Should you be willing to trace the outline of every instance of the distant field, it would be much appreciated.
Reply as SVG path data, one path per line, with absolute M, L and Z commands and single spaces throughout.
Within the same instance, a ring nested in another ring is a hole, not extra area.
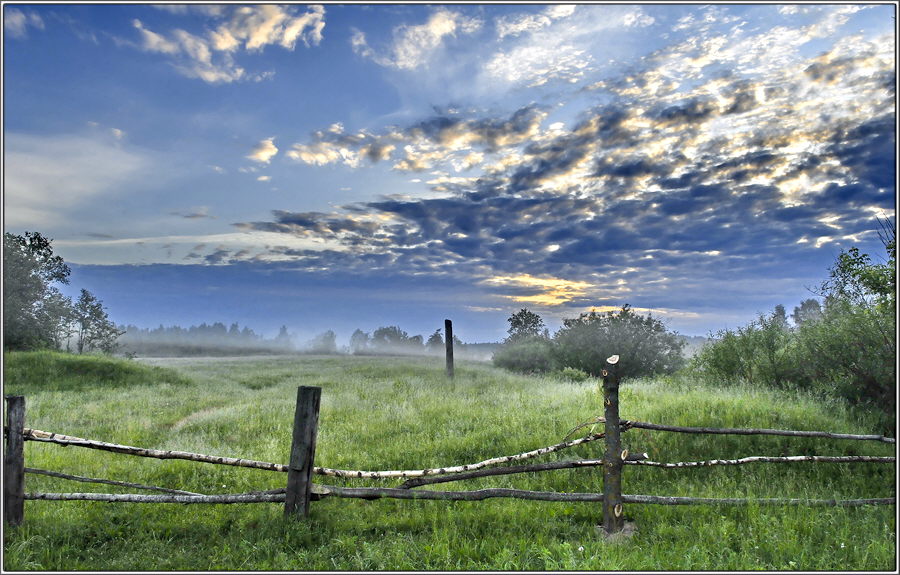
M 895 507 L 852 508 L 683 506 L 625 505 L 626 518 L 637 525 L 637 534 L 620 544 L 605 543 L 594 528 L 601 519 L 599 503 L 559 503 L 496 499 L 479 502 L 326 499 L 313 503 L 308 521 L 284 520 L 282 504 L 188 505 L 26 501 L 24 526 L 4 531 L 5 570 L 261 570 L 892 570 L 896 568 Z M 442 358 L 323 356 L 166 359 L 131 361 L 37 353 L 7 353 L 4 368 L 5 393 L 26 395 L 28 427 L 116 443 L 287 463 L 297 386 L 323 387 L 316 464 L 343 469 L 410 469 L 469 463 L 558 443 L 577 424 L 601 413 L 597 381 L 577 383 L 508 374 L 483 363 L 457 361 L 455 380 L 446 380 Z M 679 378 L 626 382 L 620 393 L 624 418 L 674 425 L 805 429 L 874 434 L 877 419 L 804 396 L 742 387 L 710 387 Z M 625 467 L 624 493 L 705 497 L 888 498 L 895 494 L 894 465 L 792 463 L 675 470 Z M 27 466 L 207 493 L 232 493 L 285 487 L 285 474 L 181 461 L 143 459 L 90 450 L 26 442 Z M 683 461 L 763 455 L 894 455 L 893 445 L 870 442 L 759 436 L 700 436 L 632 430 L 622 435 L 630 452 L 647 452 L 654 461 Z M 505 487 L 546 491 L 602 492 L 602 472 L 595 468 L 468 480 L 436 487 L 450 489 Z M 27 475 L 26 492 L 136 492 L 128 489 Z M 535 461 L 602 457 L 602 441 L 548 455 Z M 399 480 L 342 480 L 316 476 L 317 484 L 397 486 Z

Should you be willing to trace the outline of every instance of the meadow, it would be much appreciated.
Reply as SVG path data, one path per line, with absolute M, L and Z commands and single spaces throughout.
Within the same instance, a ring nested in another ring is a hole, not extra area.
M 633 537 L 610 543 L 598 532 L 601 504 L 494 499 L 478 502 L 330 499 L 313 502 L 307 520 L 284 518 L 281 503 L 209 505 L 26 501 L 24 525 L 4 531 L 5 571 L 424 570 L 830 570 L 891 571 L 897 568 L 895 507 L 715 506 L 625 505 L 625 517 L 638 527 Z M 26 427 L 116 443 L 287 463 L 297 386 L 309 385 L 323 388 L 315 464 L 333 468 L 370 470 L 411 469 L 468 463 L 559 443 L 574 426 L 602 413 L 600 382 L 514 375 L 484 363 L 457 361 L 455 379 L 447 380 L 441 357 L 297 356 L 124 360 L 43 352 L 9 352 L 4 361 L 4 392 L 27 397 Z M 836 401 L 825 401 L 802 393 L 702 383 L 683 376 L 625 382 L 620 391 L 622 418 L 672 425 L 825 430 L 844 433 L 877 433 L 878 418 Z M 846 499 L 895 496 L 895 465 L 782 463 L 688 469 L 624 468 L 624 494 L 719 497 Z M 26 441 L 26 466 L 206 493 L 235 493 L 285 487 L 286 474 L 173 460 L 156 460 Z M 621 436 L 630 453 L 647 452 L 652 460 L 670 462 L 766 455 L 894 455 L 894 444 L 811 438 L 691 435 L 632 429 Z M 587 468 L 474 479 L 436 487 L 457 490 L 499 486 L 545 491 L 602 492 L 602 470 Z M 138 491 L 27 474 L 26 492 L 134 492 Z M 558 452 L 533 461 L 602 457 L 602 440 Z M 313 476 L 317 484 L 396 487 L 398 480 L 345 480 Z

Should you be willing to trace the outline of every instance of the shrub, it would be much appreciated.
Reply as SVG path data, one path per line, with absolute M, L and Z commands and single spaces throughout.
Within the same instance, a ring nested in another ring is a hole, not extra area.
M 550 340 L 540 337 L 522 338 L 514 343 L 508 343 L 504 345 L 494 353 L 492 358 L 493 364 L 499 367 L 522 373 L 546 373 L 553 370 L 553 344 Z
M 566 367 L 559 372 L 559 378 L 565 379 L 576 382 L 581 382 L 586 380 L 590 378 L 590 374 L 582 370 L 575 368 L 570 367 Z
M 633 312 L 626 304 L 617 312 L 598 313 L 594 311 L 583 314 L 575 319 L 566 319 L 563 326 L 555 335 L 555 359 L 558 364 L 581 370 L 595 377 L 600 375 L 610 355 L 619 355 L 618 372 L 620 379 L 674 372 L 684 365 L 682 350 L 685 344 L 676 333 L 667 331 L 663 323 L 650 315 L 644 316 Z

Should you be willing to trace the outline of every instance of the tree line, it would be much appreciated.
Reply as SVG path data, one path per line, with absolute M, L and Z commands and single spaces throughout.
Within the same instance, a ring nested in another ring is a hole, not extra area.
M 895 229 L 890 221 L 882 222 L 878 233 L 886 253 L 880 263 L 855 247 L 842 251 L 828 271 L 828 277 L 814 292 L 819 298 L 809 298 L 797 304 L 789 318 L 784 305 L 778 305 L 771 313 L 761 314 L 740 328 L 719 330 L 689 361 L 682 354 L 685 341 L 656 318 L 635 313 L 627 304 L 617 311 L 602 313 L 593 311 L 563 321 L 563 327 L 551 337 L 540 316 L 524 308 L 508 317 L 508 336 L 493 358 L 494 365 L 525 373 L 557 373 L 577 379 L 600 375 L 608 355 L 620 354 L 619 373 L 622 378 L 670 374 L 680 371 L 718 384 L 741 383 L 808 390 L 825 396 L 841 398 L 853 404 L 877 408 L 892 416 L 896 407 L 896 250 Z
M 4 349 L 27 350 L 47 348 L 64 349 L 81 353 L 96 351 L 110 353 L 117 348 L 117 339 L 121 332 L 109 318 L 101 300 L 84 288 L 76 301 L 64 295 L 54 284 L 68 284 L 71 271 L 61 257 L 53 254 L 51 240 L 36 232 L 25 232 L 22 236 L 5 232 L 4 238 L 3 277 L 4 310 L 3 319 Z

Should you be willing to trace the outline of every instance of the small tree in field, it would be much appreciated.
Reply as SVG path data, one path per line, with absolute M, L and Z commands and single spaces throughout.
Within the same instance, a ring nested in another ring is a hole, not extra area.
M 649 315 L 636 314 L 627 304 L 618 311 L 602 313 L 593 311 L 581 314 L 578 318 L 563 320 L 563 326 L 555 336 L 555 355 L 557 366 L 579 369 L 594 376 L 599 376 L 604 368 L 606 359 L 612 355 L 619 355 L 618 374 L 623 378 L 674 372 L 684 364 L 682 350 L 685 344 L 675 332 L 669 332 L 661 321 Z
M 95 350 L 111 353 L 116 349 L 118 336 L 122 334 L 113 322 L 109 319 L 101 301 L 87 290 L 81 289 L 80 297 L 73 307 L 72 314 L 75 326 L 75 333 L 78 353 Z
M 523 340 L 542 336 L 546 337 L 546 329 L 542 318 L 537 314 L 524 308 L 517 312 L 511 315 L 507 320 L 510 325 L 507 338 L 506 343 L 512 343 Z

